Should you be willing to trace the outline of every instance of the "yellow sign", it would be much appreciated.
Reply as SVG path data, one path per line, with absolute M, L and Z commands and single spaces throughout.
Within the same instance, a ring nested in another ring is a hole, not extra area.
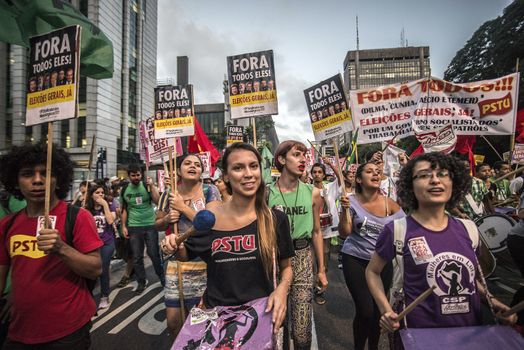
M 485 156 L 483 155 L 479 155 L 475 154 L 474 156 L 475 164 L 480 164 L 484 162 Z
M 272 90 L 268 91 L 262 91 L 244 94 L 240 95 L 236 95 L 230 96 L 231 106 L 236 107 L 256 104 L 273 102 L 277 100 L 276 90 Z
M 13 257 L 18 255 L 22 255 L 30 258 L 37 259 L 46 256 L 43 251 L 39 250 L 37 246 L 37 240 L 35 236 L 19 234 L 17 235 L 13 235 L 10 239 L 10 256 Z

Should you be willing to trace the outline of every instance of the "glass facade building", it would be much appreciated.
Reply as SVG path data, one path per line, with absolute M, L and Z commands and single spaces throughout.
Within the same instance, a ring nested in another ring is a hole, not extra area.
M 429 76 L 430 68 L 429 47 L 406 47 L 349 51 L 344 61 L 344 74 L 346 90 L 353 90 L 405 82 Z
M 74 175 L 77 180 L 85 177 L 93 135 L 96 135 L 95 149 L 105 148 L 107 156 L 104 175 L 114 175 L 128 163 L 138 161 L 138 136 L 137 127 L 138 121 L 152 115 L 154 102 L 153 90 L 156 84 L 157 22 L 158 0 L 124 0 L 120 1 L 100 0 L 70 0 L 69 2 L 79 10 L 102 30 L 113 44 L 114 64 L 113 78 L 97 80 L 81 76 L 79 86 L 79 118 L 54 123 L 54 131 L 53 140 L 68 150 L 78 165 Z M 12 146 L 28 141 L 36 142 L 47 138 L 47 124 L 25 128 L 25 97 L 29 51 L 25 48 L 0 42 L 0 152 L 6 151 Z

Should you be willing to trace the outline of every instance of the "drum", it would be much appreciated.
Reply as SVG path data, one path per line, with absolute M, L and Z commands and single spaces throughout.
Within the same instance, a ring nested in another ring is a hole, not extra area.
M 324 229 L 329 228 L 333 225 L 333 221 L 332 216 L 330 213 L 324 213 L 320 214 L 320 223 L 321 229 Z
M 517 223 L 511 217 L 501 214 L 492 214 L 481 217 L 474 222 L 477 226 L 483 239 L 490 250 L 495 253 L 502 251 L 507 248 L 507 238 L 511 228 Z

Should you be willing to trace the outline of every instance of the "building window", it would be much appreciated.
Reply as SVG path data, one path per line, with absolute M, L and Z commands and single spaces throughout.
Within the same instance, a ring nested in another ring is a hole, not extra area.
M 67 148 L 71 148 L 70 137 L 69 120 L 62 120 L 61 123 L 61 146 Z
M 77 134 L 77 147 L 83 147 L 87 145 L 86 132 L 86 119 L 85 115 L 83 116 L 79 116 L 79 118 L 77 118 L 78 123 Z

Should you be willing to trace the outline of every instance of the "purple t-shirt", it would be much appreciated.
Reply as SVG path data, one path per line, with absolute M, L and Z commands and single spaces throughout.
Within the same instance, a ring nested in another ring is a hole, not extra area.
M 105 217 L 103 208 L 99 210 L 95 210 L 93 216 L 95 220 L 97 231 L 105 246 L 106 245 L 113 244 L 115 239 L 115 234 L 114 229 L 112 224 L 108 224 Z M 109 208 L 112 213 L 115 213 L 117 207 L 114 200 L 113 202 L 109 203 Z
M 407 327 L 424 328 L 470 326 L 481 325 L 481 319 L 480 300 L 475 281 L 477 262 L 471 241 L 465 228 L 461 222 L 448 215 L 448 225 L 443 231 L 432 231 L 425 228 L 408 215 L 405 242 L 403 249 L 404 273 L 404 289 L 407 305 L 432 285 L 437 287 L 430 296 L 407 315 Z M 386 261 L 394 260 L 395 248 L 393 242 L 393 223 L 388 223 L 380 234 L 376 247 L 377 254 Z
M 344 253 L 361 259 L 370 260 L 375 250 L 375 246 L 380 233 L 386 224 L 394 220 L 404 217 L 405 215 L 404 211 L 401 209 L 394 214 L 384 217 L 375 216 L 364 208 L 360 203 L 355 195 L 350 195 L 350 211 L 352 219 L 352 232 L 346 239 L 341 250 Z

